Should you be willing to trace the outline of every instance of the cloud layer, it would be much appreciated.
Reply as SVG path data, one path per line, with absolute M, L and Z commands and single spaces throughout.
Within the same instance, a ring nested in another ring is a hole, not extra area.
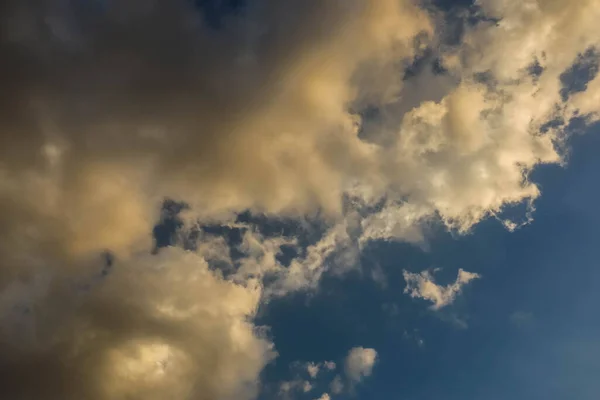
M 211 272 L 203 259 L 190 252 L 172 248 L 154 256 L 149 254 L 131 261 L 114 265 L 115 269 L 95 288 L 88 283 L 78 288 L 70 282 L 39 281 L 31 284 L 15 282 L 4 291 L 0 303 L 2 310 L 2 360 L 0 364 L 3 397 L 15 399 L 166 399 L 251 399 L 258 391 L 257 375 L 274 356 L 272 345 L 250 321 L 256 311 L 260 297 L 260 290 L 240 286 L 224 280 Z
M 423 241 L 429 224 L 439 223 L 462 234 L 487 216 L 497 216 L 510 230 L 532 219 L 529 211 L 521 220 L 507 220 L 501 213 L 506 206 L 525 202 L 531 211 L 540 190 L 527 176 L 538 164 L 563 162 L 567 121 L 576 116 L 589 123 L 599 120 L 600 78 L 596 76 L 573 92 L 565 88 L 565 72 L 586 54 L 597 54 L 600 0 L 480 0 L 465 20 L 460 41 L 448 44 L 442 14 L 414 0 L 332 1 L 310 0 L 262 0 L 224 17 L 217 30 L 190 1 L 141 1 L 7 0 L 0 2 L 0 85 L 4 90 L 0 105 L 0 292 L 2 396 L 19 399 L 46 397 L 59 399 L 156 398 L 223 400 L 254 397 L 260 371 L 273 356 L 272 344 L 252 321 L 259 304 L 295 290 L 317 288 L 320 278 L 334 266 L 353 267 L 363 246 L 374 240 Z M 164 249 L 151 256 L 152 230 L 165 197 L 183 201 L 191 207 L 181 217 L 186 228 L 215 224 L 244 232 L 239 246 L 211 234 L 197 234 L 192 250 Z M 247 211 L 275 218 L 318 219 L 325 228 L 322 237 L 306 246 L 297 237 L 265 235 L 250 224 L 236 221 L 237 214 Z M 404 275 L 411 295 L 432 301 L 437 309 L 451 302 L 464 284 L 479 276 L 461 270 L 455 284 L 440 288 L 427 273 Z M 439 71 L 406 72 L 419 60 L 434 60 Z M 285 246 L 298 250 L 285 266 L 280 257 Z M 349 376 L 364 376 L 368 370 L 346 366 Z

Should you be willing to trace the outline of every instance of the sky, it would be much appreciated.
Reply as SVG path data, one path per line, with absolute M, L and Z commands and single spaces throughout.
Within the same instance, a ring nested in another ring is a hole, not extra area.
M 0 0 L 0 229 L 0 398 L 15 400 L 390 400 L 597 399 L 600 395 L 600 318 L 594 307 L 600 301 L 599 228 L 600 118 L 600 0 L 155 0 Z

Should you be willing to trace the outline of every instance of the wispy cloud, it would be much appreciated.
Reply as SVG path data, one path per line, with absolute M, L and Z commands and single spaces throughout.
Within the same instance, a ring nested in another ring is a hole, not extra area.
M 408 294 L 413 298 L 419 298 L 433 302 L 432 309 L 438 310 L 452 303 L 457 295 L 461 293 L 463 286 L 475 279 L 480 279 L 480 274 L 472 273 L 459 269 L 458 275 L 454 283 L 444 286 L 436 284 L 432 275 L 429 271 L 424 271 L 420 273 L 412 273 L 405 270 L 403 274 L 406 284 L 404 293 Z

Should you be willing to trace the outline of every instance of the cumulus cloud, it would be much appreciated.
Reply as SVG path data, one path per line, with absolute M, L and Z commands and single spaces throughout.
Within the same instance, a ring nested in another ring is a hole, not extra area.
M 344 107 L 362 94 L 352 82 L 352 76 L 368 59 L 377 61 L 371 68 L 412 55 L 412 37 L 429 27 L 426 15 L 407 1 L 352 2 L 347 5 L 314 1 L 265 2 L 260 9 L 249 11 L 252 28 L 243 21 L 231 21 L 231 27 L 217 34 L 206 30 L 199 16 L 184 0 L 142 7 L 140 2 L 108 2 L 106 13 L 72 9 L 73 15 L 65 13 L 58 3 L 50 0 L 38 5 L 7 1 L 4 26 L 8 32 L 2 49 L 8 61 L 4 66 L 10 104 L 3 108 L 2 159 L 7 181 L 19 187 L 7 187 L 6 199 L 29 199 L 21 204 L 28 215 L 36 211 L 62 228 L 61 234 L 80 241 L 66 251 L 83 251 L 99 247 L 125 247 L 145 232 L 157 199 L 165 195 L 187 200 L 205 217 L 252 208 L 276 212 L 304 212 L 319 207 L 332 213 L 340 212 L 341 196 L 347 181 L 373 170 L 368 161 L 375 149 L 356 138 L 355 120 Z M 46 35 L 48 20 L 81 43 L 75 47 L 61 36 Z M 258 43 L 248 49 L 245 38 L 256 29 L 259 25 Z M 237 59 L 243 51 L 251 52 L 256 62 L 242 64 Z M 127 228 L 121 238 L 106 239 L 102 234 Z M 43 194 L 47 200 L 42 206 L 30 197 Z M 96 219 L 82 214 L 95 205 Z M 116 214 L 128 207 L 128 219 Z M 58 207 L 68 200 L 69 207 Z M 16 27 L 11 21 L 23 21 Z
M 53 0 L 1 2 L 0 80 L 3 90 L 0 111 L 0 282 L 7 336 L 1 349 L 4 398 L 157 398 L 240 399 L 254 397 L 258 373 L 272 356 L 270 344 L 250 322 L 263 294 L 259 280 L 281 267 L 274 256 L 286 241 L 244 239 L 242 266 L 228 281 L 206 267 L 206 259 L 230 264 L 229 245 L 204 235 L 196 252 L 184 253 L 165 248 L 155 256 L 147 255 L 160 203 L 166 196 L 187 201 L 196 221 L 229 223 L 234 213 L 249 210 L 292 216 L 321 212 L 330 220 L 341 214 L 343 189 L 355 178 L 375 172 L 369 161 L 374 147 L 357 139 L 357 118 L 346 110 L 349 102 L 385 96 L 353 82 L 356 74 L 390 70 L 391 64 L 414 55 L 414 35 L 431 30 L 427 14 L 408 1 L 385 0 L 376 2 L 266 1 L 240 15 L 227 17 L 221 30 L 213 30 L 191 2 L 108 1 L 97 4 Z M 280 293 L 316 284 L 324 258 L 333 251 L 336 233 L 316 244 L 270 291 Z M 93 261 L 107 250 L 118 260 L 111 269 L 90 278 L 100 267 Z M 401 75 L 391 74 L 381 82 L 388 88 L 402 83 Z M 72 282 L 84 282 L 84 293 L 78 293 Z M 11 311 L 22 302 L 29 304 L 21 313 Z
M 329 394 L 328 393 L 324 393 L 317 399 L 314 400 L 329 400 L 331 399 Z
M 87 256 L 107 249 L 121 257 L 148 247 L 158 206 L 165 196 L 185 200 L 200 221 L 228 221 L 233 213 L 246 210 L 296 216 L 323 211 L 329 220 L 341 214 L 344 190 L 356 180 L 376 175 L 377 167 L 372 161 L 377 148 L 357 138 L 357 116 L 349 112 L 348 105 L 374 95 L 369 85 L 356 77 L 385 69 L 415 55 L 414 36 L 432 30 L 427 14 L 407 0 L 361 1 L 346 3 L 311 1 L 266 1 L 238 16 L 231 16 L 221 31 L 212 30 L 188 1 L 143 3 L 136 1 L 107 1 L 99 10 L 65 2 L 50 0 L 39 2 L 3 1 L 2 6 L 2 82 L 5 92 L 0 119 L 1 184 L 0 247 L 3 281 L 8 282 L 18 273 L 46 263 L 77 268 Z M 304 285 L 320 274 L 293 266 L 280 291 Z M 401 86 L 401 69 L 387 76 L 384 87 Z M 318 262 L 323 245 L 310 256 L 309 262 Z
M 225 219 L 233 212 L 247 209 L 292 215 L 321 211 L 333 218 L 343 212 L 343 196 L 357 187 L 363 202 L 386 200 L 383 210 L 362 220 L 363 239 L 422 240 L 419 224 L 438 216 L 450 227 L 464 231 L 486 216 L 501 212 L 504 205 L 538 197 L 539 190 L 526 176 L 539 162 L 560 162 L 555 146 L 558 132 L 540 135 L 536 131 L 558 112 L 560 84 L 557 78 L 579 54 L 595 44 L 591 21 L 570 22 L 593 13 L 595 2 L 587 0 L 569 8 L 554 0 L 523 7 L 514 2 L 481 1 L 481 10 L 502 21 L 499 26 L 483 23 L 467 30 L 464 46 L 440 50 L 444 65 L 455 78 L 430 100 L 422 99 L 406 107 L 410 91 L 402 91 L 402 68 L 434 35 L 429 16 L 407 0 L 361 1 L 342 3 L 265 1 L 261 7 L 250 7 L 244 16 L 231 16 L 221 31 L 210 30 L 189 3 L 181 1 L 142 6 L 141 2 L 107 2 L 102 11 L 62 6 L 51 0 L 39 3 L 3 2 L 3 67 L 7 104 L 2 109 L 2 209 L 2 250 L 8 264 L 23 265 L 20 254 L 33 254 L 36 258 L 57 257 L 66 265 L 76 256 L 106 249 L 123 253 L 146 242 L 158 204 L 165 195 L 186 200 L 202 220 Z M 351 108 L 379 107 L 403 118 L 383 118 L 388 145 L 360 139 L 375 134 Z M 539 58 L 543 72 L 536 80 L 526 78 L 525 68 Z M 513 57 L 505 57 L 512 42 L 521 51 Z M 576 103 L 585 108 L 586 96 L 580 92 Z M 488 83 L 477 80 L 484 72 L 490 75 Z M 569 9 L 570 20 L 563 17 L 562 8 Z
M 389 185 L 396 196 L 387 199 L 385 208 L 365 220 L 364 238 L 405 238 L 410 241 L 421 240 L 419 226 L 435 213 L 451 228 L 465 232 L 485 216 L 501 214 L 504 206 L 525 201 L 530 205 L 541 194 L 536 184 L 528 180 L 529 172 L 540 163 L 559 163 L 563 161 L 559 149 L 564 141 L 563 125 L 548 125 L 549 121 L 567 121 L 578 112 L 587 115 L 590 122 L 598 120 L 596 78 L 564 104 L 562 74 L 585 53 L 600 44 L 594 23 L 599 4 L 597 0 L 582 1 L 571 7 L 569 2 L 558 0 L 535 0 L 523 2 L 508 0 L 482 0 L 478 2 L 480 23 L 465 27 L 465 36 L 459 45 L 439 48 L 443 64 L 456 79 L 441 97 L 432 95 L 431 102 L 425 99 L 408 110 L 395 127 L 386 126 L 389 145 L 383 168 L 391 171 Z M 392 115 L 395 110 L 406 110 L 405 101 L 387 105 L 385 112 Z M 513 221 L 505 221 L 505 226 L 513 228 L 519 225 Z M 536 75 L 531 73 L 533 66 L 539 66 Z
M 257 391 L 259 373 L 274 356 L 273 346 L 260 330 L 249 321 L 256 311 L 260 297 L 260 289 L 240 286 L 224 280 L 209 270 L 205 260 L 192 253 L 172 248 L 156 256 L 148 255 L 116 266 L 100 285 L 79 288 L 67 282 L 41 278 L 30 285 L 14 282 L 15 290 L 5 291 L 1 299 L 3 326 L 17 329 L 2 332 L 0 351 L 3 357 L 0 363 L 3 397 L 17 399 L 49 398 L 72 399 L 165 399 L 251 399 Z
M 5 397 L 38 398 L 31 381 L 39 381 L 39 389 L 58 398 L 185 398 L 190 394 L 206 400 L 253 397 L 257 374 L 272 355 L 269 343 L 251 323 L 257 304 L 293 291 L 314 288 L 333 264 L 356 264 L 361 247 L 373 240 L 423 241 L 428 224 L 437 222 L 462 233 L 487 216 L 501 217 L 504 206 L 524 202 L 532 206 L 541 191 L 527 176 L 540 163 L 561 163 L 565 126 L 547 123 L 585 114 L 588 122 L 598 121 L 599 77 L 565 98 L 561 76 L 583 54 L 600 45 L 597 30 L 599 0 L 478 0 L 480 22 L 466 26 L 460 42 L 447 46 L 437 35 L 438 18 L 409 0 L 361 0 L 324 2 L 319 0 L 263 0 L 225 18 L 216 30 L 191 1 L 105 1 L 92 4 L 66 0 L 0 1 L 0 85 L 0 310 L 3 323 L 1 352 Z M 167 197 L 187 202 L 185 224 L 233 226 L 237 215 L 245 211 L 286 218 L 317 217 L 325 227 L 323 236 L 303 249 L 297 238 L 264 236 L 246 225 L 240 245 L 204 233 L 197 235 L 194 250 L 186 253 L 169 249 L 148 256 L 160 204 Z M 456 284 L 438 287 L 429 275 L 405 274 L 411 296 L 427 298 L 437 309 L 451 302 L 464 284 L 477 277 L 462 270 Z M 438 58 L 444 74 L 424 72 L 410 78 L 404 73 L 416 56 Z M 300 249 L 286 266 L 280 259 L 285 246 Z M 111 255 L 103 268 L 97 261 L 103 253 Z M 215 264 L 231 267 L 218 273 Z
M 479 274 L 469 272 L 459 269 L 458 275 L 454 283 L 444 286 L 436 284 L 432 275 L 429 271 L 424 271 L 420 273 L 412 273 L 405 270 L 403 274 L 406 284 L 404 293 L 408 294 L 413 298 L 421 298 L 429 301 L 433 303 L 432 308 L 438 310 L 452 303 L 457 295 L 461 293 L 463 287 L 471 281 L 480 278 Z
M 345 361 L 345 373 L 350 380 L 354 382 L 360 382 L 362 379 L 371 375 L 374 366 L 377 359 L 377 354 L 376 350 L 371 348 L 355 347 L 349 351 Z

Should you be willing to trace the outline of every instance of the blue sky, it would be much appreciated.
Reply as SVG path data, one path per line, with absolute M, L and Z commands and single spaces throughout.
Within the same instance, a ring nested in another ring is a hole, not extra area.
M 0 398 L 20 400 L 454 400 L 597 399 L 600 395 L 600 318 L 594 307 L 600 300 L 600 208 L 600 158 L 600 39 L 596 31 L 600 0 L 430 0 L 356 0 L 343 3 L 317 0 L 77 1 L 6 2 L 0 3 L 0 56 L 10 61 L 0 68 L 0 83 L 8 95 L 0 103 Z
M 481 223 L 468 235 L 459 237 L 440 231 L 430 239 L 429 250 L 424 251 L 413 246 L 391 243 L 377 244 L 369 253 L 365 268 L 375 264 L 380 266 L 386 279 L 385 288 L 365 275 L 354 274 L 325 281 L 317 295 L 301 295 L 266 306 L 264 322 L 271 327 L 281 357 L 267 374 L 272 380 L 290 373 L 285 365 L 297 360 L 306 361 L 325 359 L 342 360 L 349 346 L 364 345 L 378 349 L 379 359 L 372 377 L 357 388 L 356 398 L 373 399 L 527 399 L 534 398 L 559 399 L 595 399 L 600 391 L 595 375 L 600 367 L 598 356 L 600 319 L 594 308 L 599 298 L 600 272 L 597 265 L 600 250 L 597 245 L 600 189 L 593 183 L 600 170 L 597 154 L 600 144 L 597 127 L 591 127 L 585 135 L 574 136 L 571 140 L 572 149 L 568 165 L 540 167 L 532 175 L 542 188 L 543 197 L 536 203 L 535 221 L 515 232 L 509 232 L 493 218 Z M 452 281 L 459 267 L 480 273 L 484 278 L 474 283 L 449 309 L 438 312 L 429 311 L 425 302 L 411 299 L 402 293 L 404 283 L 401 273 L 402 268 L 418 271 L 433 268 L 443 268 L 441 275 Z

